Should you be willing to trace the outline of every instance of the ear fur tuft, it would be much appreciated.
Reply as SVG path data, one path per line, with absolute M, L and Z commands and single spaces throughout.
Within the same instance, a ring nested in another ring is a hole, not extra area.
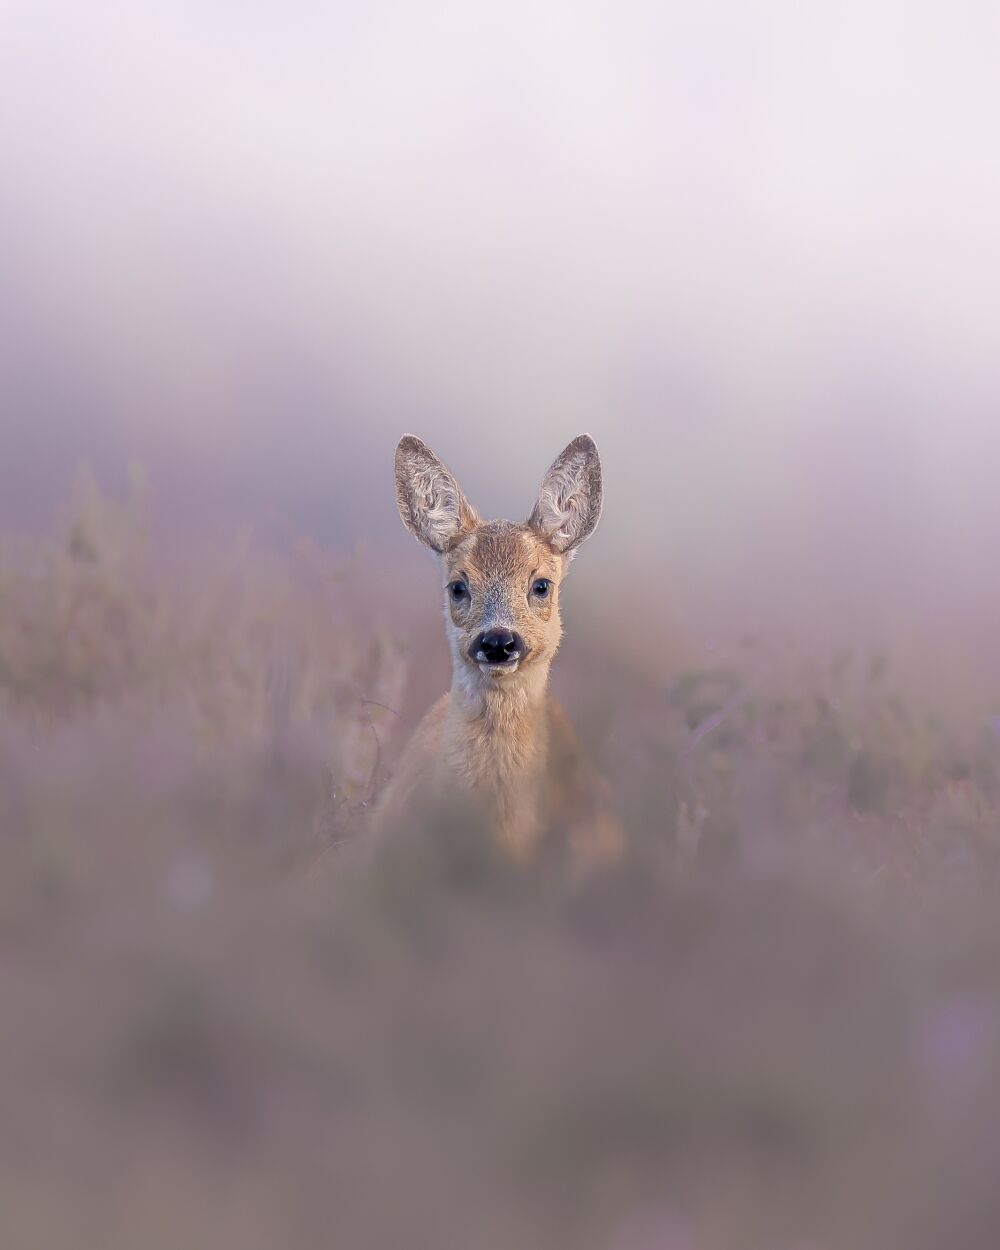
M 397 446 L 395 454 L 395 480 L 397 504 L 404 524 L 418 539 L 434 551 L 445 552 L 479 523 L 479 517 L 466 499 L 454 476 L 430 448 L 414 435 L 404 435 Z
M 556 551 L 569 554 L 592 534 L 600 518 L 603 499 L 602 473 L 600 460 L 596 445 L 590 435 L 582 434 L 569 443 L 552 464 L 543 479 L 535 505 L 527 523 L 542 534 Z

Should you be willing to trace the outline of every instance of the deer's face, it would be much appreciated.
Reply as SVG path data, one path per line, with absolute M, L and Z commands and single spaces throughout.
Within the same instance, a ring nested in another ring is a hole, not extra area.
M 500 682 L 527 668 L 549 662 L 558 647 L 562 631 L 559 610 L 559 587 L 576 547 L 593 532 L 599 518 L 602 500 L 601 469 L 596 446 L 586 434 L 570 443 L 546 473 L 533 511 L 524 525 L 505 521 L 481 522 L 448 469 L 418 438 L 405 436 L 396 451 L 397 502 L 404 523 L 420 540 L 439 554 L 443 572 L 446 624 L 456 674 Z
M 533 664 L 553 658 L 562 634 L 558 596 L 566 559 L 531 527 L 500 521 L 480 525 L 442 557 L 447 632 L 455 666 L 468 665 L 497 681 Z

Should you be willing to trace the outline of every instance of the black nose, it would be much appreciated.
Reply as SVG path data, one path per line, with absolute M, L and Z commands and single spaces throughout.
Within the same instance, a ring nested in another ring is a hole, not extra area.
M 525 644 L 519 635 L 511 631 L 495 629 L 481 634 L 473 642 L 470 648 L 470 656 L 474 661 L 495 664 L 505 663 L 521 657 L 525 651 Z

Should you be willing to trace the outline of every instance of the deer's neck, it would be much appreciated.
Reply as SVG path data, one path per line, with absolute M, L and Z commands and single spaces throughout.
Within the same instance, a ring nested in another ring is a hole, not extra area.
M 474 674 L 471 680 L 457 673 L 451 689 L 443 740 L 443 761 L 451 773 L 473 790 L 498 793 L 524 786 L 527 781 L 544 773 L 548 750 L 548 667 L 540 664 L 510 679 L 494 680 Z

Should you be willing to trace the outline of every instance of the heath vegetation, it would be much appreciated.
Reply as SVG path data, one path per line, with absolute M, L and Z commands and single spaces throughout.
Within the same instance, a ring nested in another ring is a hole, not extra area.
M 580 880 L 554 855 L 520 869 L 459 812 L 418 817 L 373 849 L 364 832 L 372 805 L 389 775 L 415 659 L 390 629 L 358 608 L 363 571 L 304 541 L 269 550 L 249 536 L 190 554 L 152 549 L 145 487 L 137 474 L 125 499 L 110 499 L 86 479 L 52 536 L 5 540 L 0 560 L 0 1242 L 11 1250 L 332 1247 L 354 1250 L 994 1250 L 1000 1239 L 1000 693 L 953 664 L 918 665 L 889 639 L 832 652 L 750 638 L 657 647 L 655 665 L 606 636 L 593 646 L 584 623 L 603 588 L 581 568 L 559 691 L 607 778 L 629 846 L 621 860 Z

